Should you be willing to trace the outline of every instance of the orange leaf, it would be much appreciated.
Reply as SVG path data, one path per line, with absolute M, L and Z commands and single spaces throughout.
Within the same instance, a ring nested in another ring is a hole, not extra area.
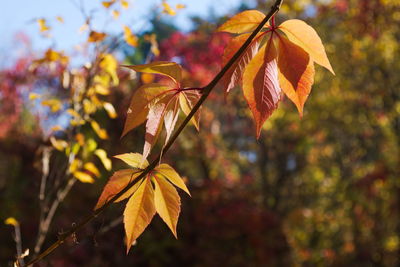
M 293 43 L 283 36 L 279 36 L 279 55 L 278 59 L 279 75 L 279 82 L 284 92 L 287 96 L 296 106 L 302 117 L 304 104 L 306 101 L 311 91 L 312 83 L 313 85 L 315 71 L 314 70 L 313 62 L 307 52 L 300 47 Z
M 153 62 L 148 64 L 138 65 L 129 66 L 125 65 L 123 66 L 132 69 L 138 72 L 149 73 L 159 74 L 168 76 L 170 78 L 178 85 L 182 78 L 182 69 L 180 65 L 176 63 L 172 62 L 162 61 L 156 61 L 158 62 Z
M 222 80 L 226 93 L 227 93 L 238 84 L 240 83 L 244 69 L 246 66 L 256 54 L 258 50 L 258 45 L 259 45 L 258 41 L 253 41 L 241 56 L 235 62 L 224 76 Z M 223 60 L 223 66 L 229 61 L 245 42 L 251 34 L 243 34 L 236 37 L 231 40 L 227 46 L 224 51 Z
M 230 19 L 218 28 L 217 31 L 222 32 L 236 33 L 237 34 L 253 31 L 262 21 L 265 17 L 265 16 L 262 12 L 255 10 L 247 10 L 236 15 Z
M 138 38 L 133 34 L 131 30 L 128 26 L 124 26 L 124 38 L 127 44 L 132 45 L 130 46 L 136 47 L 138 44 Z
M 154 204 L 154 193 L 153 189 L 151 185 L 150 179 L 146 178 L 139 187 L 129 200 L 126 206 L 124 213 L 124 223 L 127 241 L 127 251 L 128 253 L 132 244 L 140 235 L 145 229 L 151 221 L 156 211 Z
M 105 39 L 106 35 L 107 34 L 99 32 L 93 31 L 91 31 L 89 35 L 88 42 L 99 42 Z
M 108 201 L 117 194 L 131 182 L 139 176 L 141 172 L 131 169 L 124 169 L 116 172 L 111 176 L 108 182 L 104 188 L 102 193 L 98 200 L 97 205 L 96 203 L 95 210 L 100 208 Z M 139 186 L 139 183 L 137 183 L 132 187 L 119 198 L 114 202 L 119 202 L 129 197 L 136 191 Z
M 127 113 L 127 117 L 122 135 L 123 136 L 128 132 L 141 124 L 146 120 L 149 110 L 150 105 L 156 98 L 161 96 L 168 88 L 168 87 L 157 84 L 146 84 L 136 90 L 136 91 L 132 97 L 131 103 Z
M 155 171 L 159 174 L 160 174 L 166 178 L 173 184 L 184 191 L 190 196 L 190 193 L 183 180 L 179 175 L 172 167 L 167 164 L 161 164 L 155 168 L 154 171 Z
M 330 63 L 321 40 L 317 33 L 313 28 L 303 21 L 295 19 L 291 20 L 288 20 L 282 23 L 279 27 L 286 35 L 289 40 L 302 48 L 309 54 L 313 61 L 329 70 L 333 74 L 335 74 Z
M 148 156 L 152 148 L 156 142 L 162 129 L 163 121 L 165 115 L 167 111 L 169 104 L 174 96 L 170 94 L 157 102 L 151 107 L 147 117 L 145 141 L 143 152 L 143 159 L 147 159 Z
M 175 188 L 167 181 L 162 177 L 156 176 L 154 180 L 155 188 L 155 207 L 157 212 L 170 229 L 177 239 L 177 234 L 176 229 L 180 211 L 180 198 Z
M 179 94 L 179 98 L 180 106 L 185 115 L 187 116 L 191 111 L 200 98 L 202 96 L 196 91 L 183 91 Z M 197 130 L 199 130 L 199 126 L 200 114 L 201 106 L 197 112 L 196 110 L 196 112 L 192 118 L 191 121 L 195 126 Z
M 258 139 L 262 126 L 265 121 L 272 113 L 276 109 L 281 98 L 281 88 L 279 88 L 277 62 L 277 52 L 271 37 L 268 41 L 260 50 L 254 58 L 253 58 L 245 69 L 243 76 L 243 90 L 244 96 L 253 114 L 256 125 L 256 134 Z

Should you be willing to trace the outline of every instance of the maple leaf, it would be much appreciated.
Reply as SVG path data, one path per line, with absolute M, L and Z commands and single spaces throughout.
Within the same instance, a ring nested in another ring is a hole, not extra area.
M 183 190 L 189 195 L 191 195 L 183 180 L 173 168 L 166 164 L 160 164 L 115 200 L 115 203 L 129 198 L 124 213 L 124 225 L 126 234 L 127 248 L 128 252 L 132 244 L 140 235 L 151 221 L 156 212 L 157 212 L 170 229 L 174 236 L 177 237 L 176 228 L 180 211 L 180 198 L 175 186 Z M 143 160 L 143 155 L 136 153 L 128 153 L 115 156 L 133 168 L 120 170 L 113 174 L 104 188 L 95 207 L 95 211 L 100 208 L 114 197 L 128 185 L 138 178 L 143 171 L 149 164 L 147 160 Z
M 124 66 L 145 74 L 158 74 L 167 77 L 171 83 L 168 85 L 164 85 L 152 83 L 141 86 L 133 95 L 130 106 L 128 110 L 127 117 L 122 136 L 146 121 L 146 127 L 145 142 L 143 152 L 143 159 L 147 158 L 152 148 L 157 141 L 164 125 L 166 130 L 166 134 L 165 143 L 167 143 L 172 134 L 174 128 L 177 122 L 180 110 L 182 110 L 187 116 L 200 97 L 200 95 L 196 88 L 182 88 L 180 83 L 182 79 L 182 70 L 181 66 L 173 62 L 158 61 L 149 64 L 130 66 Z M 199 110 L 193 118 L 192 121 L 196 128 L 199 129 Z
M 257 139 L 265 121 L 277 107 L 281 98 L 282 91 L 296 106 L 301 117 L 303 114 L 303 109 L 314 81 L 314 62 L 324 67 L 334 74 L 334 72 L 326 54 L 324 47 L 320 38 L 313 28 L 301 20 L 289 20 L 276 27 L 274 17 L 272 17 L 272 23 L 264 26 L 263 31 L 254 38 L 248 47 L 227 72 L 222 81 L 227 94 L 242 79 L 242 87 L 245 98 L 252 112 L 256 126 Z M 232 39 L 224 51 L 223 63 L 226 64 L 246 41 L 250 35 L 246 32 L 253 31 L 265 17 L 261 12 L 254 10 L 247 10 L 236 15 L 222 25 L 218 30 L 241 35 Z M 265 44 L 259 49 L 259 43 Z

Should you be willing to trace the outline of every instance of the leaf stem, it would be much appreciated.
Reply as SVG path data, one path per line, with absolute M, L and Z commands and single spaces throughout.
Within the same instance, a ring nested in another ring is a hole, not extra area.
M 248 47 L 257 34 L 261 31 L 262 28 L 279 10 L 283 0 L 276 0 L 269 12 L 263 20 L 253 32 L 246 41 L 228 62 L 214 78 L 211 82 L 202 89 L 203 94 L 187 116 L 164 147 L 162 153 L 165 154 L 173 144 L 183 130 L 217 84 Z M 116 200 L 125 193 L 149 173 L 158 165 L 161 152 L 138 177 L 113 197 L 100 208 L 88 215 L 81 221 L 67 231 L 59 235 L 58 240 L 51 245 L 44 251 L 25 265 L 28 266 L 38 262 L 64 243 L 66 239 L 74 234 L 85 226 L 111 205 Z

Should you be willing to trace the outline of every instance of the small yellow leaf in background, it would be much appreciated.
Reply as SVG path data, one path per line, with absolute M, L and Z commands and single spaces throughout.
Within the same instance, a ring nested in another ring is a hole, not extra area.
M 104 139 L 108 139 L 108 135 L 106 130 L 100 127 L 100 126 L 96 121 L 92 120 L 91 123 L 91 125 L 93 129 L 99 137 L 99 138 Z
M 87 173 L 79 171 L 77 171 L 73 173 L 74 177 L 80 181 L 84 183 L 94 183 L 94 179 Z
M 119 18 L 120 14 L 120 12 L 116 10 L 112 10 L 112 15 L 115 20 L 117 20 Z
M 151 45 L 150 49 L 152 53 L 156 56 L 159 56 L 160 52 L 158 46 L 157 40 L 156 39 L 156 35 L 154 34 L 150 34 L 152 35 L 146 35 L 144 36 L 144 40 L 150 43 Z
M 84 146 L 85 142 L 85 136 L 81 133 L 79 133 L 75 135 L 75 138 L 78 143 L 80 146 Z
M 115 0 L 111 0 L 113 1 L 103 1 L 102 4 L 105 8 L 109 8 L 111 6 L 115 3 Z
M 135 47 L 138 45 L 138 38 L 133 34 L 131 30 L 128 26 L 124 26 L 124 38 L 126 42 L 127 43 L 132 46 Z
M 176 7 L 177 10 L 186 8 L 186 5 L 182 4 L 177 4 Z
M 117 117 L 117 114 L 114 107 L 111 103 L 105 102 L 104 101 L 103 106 L 107 113 L 110 118 L 113 119 Z
M 78 118 L 82 117 L 74 110 L 72 109 L 67 109 L 66 112 L 72 116 Z
M 30 93 L 29 96 L 29 100 L 33 100 L 37 99 L 41 97 L 41 95 L 36 93 Z
M 48 100 L 43 100 L 41 103 L 41 105 L 46 106 L 50 108 L 51 112 L 56 112 L 60 110 L 62 106 L 62 104 L 60 100 L 54 99 L 50 99 Z
M 60 151 L 64 151 L 64 149 L 68 147 L 68 143 L 64 140 L 58 140 L 53 136 L 51 136 L 50 139 L 50 141 L 53 147 L 58 150 Z
M 37 24 L 38 22 L 40 32 L 46 32 L 50 30 L 50 28 L 47 24 L 45 19 L 41 18 L 39 19 L 37 19 Z
M 19 225 L 18 221 L 14 218 L 12 217 L 7 218 L 4 222 L 6 225 L 10 225 L 17 226 Z
M 91 114 L 95 112 L 96 112 L 97 108 L 96 109 L 96 105 L 92 104 L 94 103 L 88 99 L 84 99 L 83 102 L 83 109 L 86 114 Z
M 113 83 L 113 85 L 118 85 L 119 81 L 118 77 L 117 72 L 118 63 L 114 56 L 110 54 L 104 54 L 102 55 L 101 56 L 100 67 L 111 76 Z
M 100 42 L 104 40 L 107 35 L 104 33 L 93 31 L 91 31 L 89 35 L 88 42 Z
M 69 167 L 69 172 L 72 173 L 76 172 L 81 166 L 82 165 L 82 161 L 78 159 L 75 158 L 72 162 Z
M 112 163 L 110 159 L 107 156 L 107 154 L 105 150 L 101 149 L 96 149 L 94 153 L 101 161 L 106 170 L 110 171 L 112 167 Z
M 129 2 L 124 0 L 121 1 L 121 5 L 124 9 L 128 9 L 129 7 Z
M 83 168 L 88 171 L 95 175 L 96 177 L 100 177 L 100 173 L 98 169 L 93 163 L 89 162 L 88 162 L 86 163 L 85 163 Z
M 86 23 L 85 23 L 79 27 L 78 32 L 78 33 L 82 33 L 87 30 L 89 29 L 89 25 Z
M 51 130 L 52 132 L 61 131 L 64 129 L 59 125 L 56 125 L 52 127 Z
M 64 23 L 64 21 L 63 17 L 59 16 L 56 17 L 57 21 L 59 21 L 60 23 Z
M 170 7 L 170 5 L 165 1 L 163 1 L 162 4 L 163 9 L 162 13 L 163 13 L 167 14 L 171 16 L 175 16 L 176 15 L 176 11 Z

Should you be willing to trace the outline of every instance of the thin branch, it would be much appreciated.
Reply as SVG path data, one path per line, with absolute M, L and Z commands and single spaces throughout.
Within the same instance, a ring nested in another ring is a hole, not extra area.
M 17 257 L 17 261 L 20 267 L 24 265 L 24 262 L 22 254 L 22 244 L 21 233 L 19 223 L 18 223 L 14 225 L 15 235 L 14 239 L 16 243 Z
M 253 32 L 242 46 L 222 69 L 208 85 L 204 87 L 202 96 L 182 123 L 164 147 L 163 151 L 164 155 L 169 149 L 197 111 L 217 84 L 230 68 L 239 58 L 248 47 L 256 35 L 260 32 L 262 28 L 270 19 L 274 15 L 278 12 L 283 1 L 284 0 L 276 0 L 269 12 L 264 19 Z M 59 237 L 57 241 L 35 258 L 28 262 L 26 266 L 28 266 L 38 262 L 64 243 L 66 239 L 74 234 L 85 226 L 111 205 L 116 200 L 125 193 L 158 165 L 160 154 L 149 165 L 134 181 L 129 184 L 100 208 L 96 210 L 91 214 L 87 216 L 81 221 L 67 231 L 59 235 Z

